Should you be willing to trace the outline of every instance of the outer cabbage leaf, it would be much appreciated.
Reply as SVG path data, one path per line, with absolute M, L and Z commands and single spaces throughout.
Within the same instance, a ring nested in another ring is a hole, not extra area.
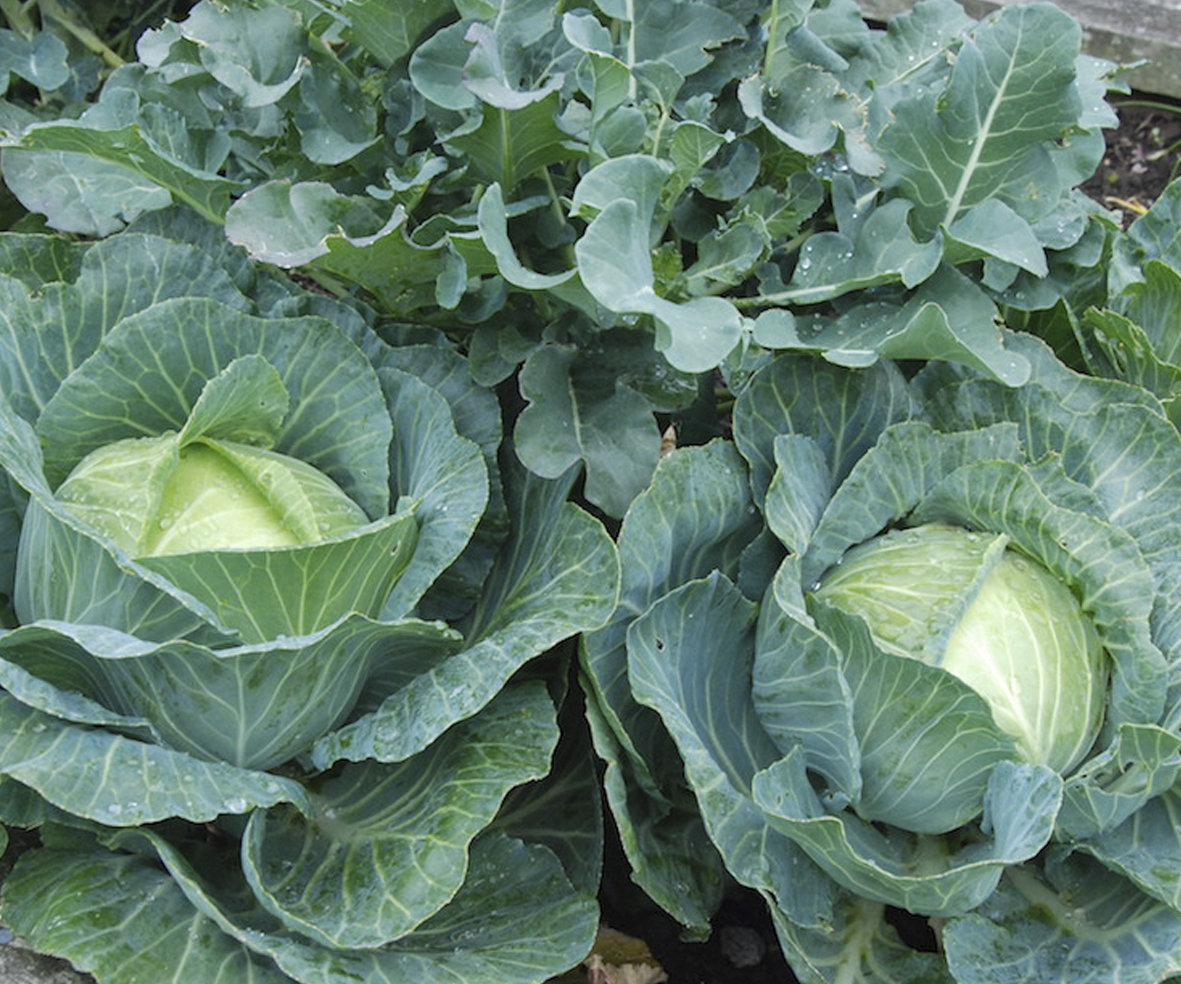
M 677 756 L 659 719 L 630 696 L 625 639 L 630 624 L 660 595 L 715 568 L 733 571 L 756 526 L 744 480 L 744 464 L 730 445 L 716 443 L 700 448 L 685 448 L 666 457 L 658 467 L 650 488 L 635 500 L 617 539 L 624 578 L 618 607 L 605 627 L 582 637 L 582 664 L 591 693 L 589 712 L 597 751 L 607 762 L 605 785 L 635 878 L 646 891 L 688 926 L 703 930 L 719 900 L 720 869 L 679 773 Z

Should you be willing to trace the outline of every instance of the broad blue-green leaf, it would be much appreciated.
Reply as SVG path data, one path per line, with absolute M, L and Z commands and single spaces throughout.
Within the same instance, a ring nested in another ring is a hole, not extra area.
M 511 837 L 547 847 L 557 856 L 573 886 L 588 896 L 598 894 L 602 878 L 604 831 L 599 764 L 592 749 L 590 729 L 585 717 L 586 704 L 580 691 L 568 687 L 573 646 L 563 646 L 561 652 L 538 662 L 533 673 L 546 684 L 552 699 L 560 700 L 558 717 L 559 739 L 551 761 L 549 772 L 543 779 L 517 787 L 509 792 L 497 815 L 495 826 Z
M 202 65 L 216 80 L 240 97 L 246 107 L 254 108 L 274 104 L 296 84 L 307 66 L 307 58 L 303 51 L 305 41 L 297 12 L 283 7 L 270 6 L 258 9 L 235 5 L 199 4 L 176 28 L 181 38 L 193 44 Z
M 258 259 L 284 267 L 304 265 L 331 252 L 332 245 L 338 239 L 359 249 L 380 241 L 402 226 L 406 213 L 396 207 L 385 221 L 359 200 L 341 195 L 327 183 L 275 181 L 259 185 L 243 195 L 226 215 L 226 233 L 230 240 L 245 247 Z
M 217 614 L 218 622 L 234 630 L 245 643 L 262 643 L 280 636 L 297 636 L 315 633 L 354 611 L 373 617 L 380 615 L 392 588 L 413 557 L 418 527 L 413 511 L 402 511 L 347 534 L 314 544 L 270 550 L 215 550 L 138 558 L 138 564 L 163 576 L 180 590 L 199 599 Z
M 345 949 L 380 946 L 405 936 L 452 898 L 464 882 L 471 840 L 490 822 L 510 788 L 546 775 L 557 736 L 553 705 L 542 683 L 505 688 L 481 713 L 454 726 L 417 757 L 392 765 L 370 762 L 349 765 L 317 785 L 311 795 L 314 819 L 286 807 L 254 812 L 245 835 L 243 853 L 246 875 L 261 903 L 288 926 L 327 947 Z
M 30 211 L 45 213 L 51 225 L 62 230 L 100 236 L 115 232 L 144 211 L 163 208 L 174 202 L 189 206 L 208 219 L 220 223 L 241 183 L 194 167 L 165 154 L 146 140 L 136 124 L 107 128 L 65 121 L 33 124 L 18 135 L 4 141 L 3 173 L 7 184 Z
M 0 761 L 5 774 L 36 790 L 46 800 L 75 816 L 85 817 L 110 826 L 134 826 L 177 816 L 196 822 L 209 821 L 222 814 L 242 814 L 254 807 L 288 801 L 310 809 L 303 787 L 287 779 L 207 760 L 123 736 L 101 728 L 72 724 L 21 704 L 6 694 L 0 696 L 0 718 L 3 722 Z
M 1074 82 L 1074 66 L 1080 47 L 1080 27 L 1070 16 L 1047 3 L 1004 10 L 985 21 L 959 47 L 944 91 L 923 93 L 899 101 L 894 107 L 894 122 L 883 131 L 877 146 L 887 165 L 881 181 L 916 203 L 915 217 L 921 229 L 931 232 L 939 225 L 950 226 L 963 212 L 992 198 L 1001 201 L 1026 219 L 1035 219 L 1052 208 L 1060 192 L 1059 178 L 1046 146 L 1076 124 L 1082 107 Z
M 1115 297 L 1130 284 L 1144 279 L 1143 268 L 1150 260 L 1160 260 L 1176 270 L 1181 270 L 1181 220 L 1181 182 L 1174 181 L 1168 185 L 1145 214 L 1136 219 L 1123 236 L 1115 239 L 1113 259 L 1109 269 L 1108 285 L 1110 294 Z
M 517 108 L 504 108 L 485 103 L 482 107 L 482 118 L 477 128 L 449 137 L 446 142 L 467 156 L 474 174 L 486 180 L 498 182 L 507 192 L 515 189 L 522 180 L 539 172 L 550 165 L 579 156 L 581 152 L 555 122 L 560 100 L 558 93 L 550 92 L 543 98 Z
M 64 86 L 70 78 L 70 70 L 68 62 L 69 52 L 61 37 L 49 30 L 38 31 L 31 37 L 26 37 L 12 30 L 4 29 L 0 31 L 0 94 L 8 91 L 11 75 L 16 75 L 43 90 L 53 90 Z
M 1178 838 L 1180 802 L 1176 785 L 1146 802 L 1122 825 L 1083 844 L 1083 849 L 1110 869 L 1126 877 L 1144 892 L 1176 909 L 1181 902 L 1181 842 Z M 1174 754 L 1173 769 L 1175 773 L 1176 758 Z
M 754 644 L 754 606 L 717 572 L 704 579 L 692 581 L 665 595 L 632 624 L 628 632 L 628 670 L 635 699 L 659 712 L 684 761 L 685 777 L 696 794 L 706 828 L 732 875 L 744 884 L 771 893 L 797 923 L 810 927 L 823 923 L 831 904 L 831 888 L 791 839 L 776 832 L 751 797 L 751 783 L 781 756 L 759 721 L 751 696 L 751 666 Z M 712 658 L 721 651 L 732 655 L 725 660 Z
M 863 785 L 861 775 L 862 757 L 854 727 L 855 709 L 852 690 L 842 668 L 843 656 L 838 646 L 809 621 L 803 622 L 780 607 L 770 591 L 762 602 L 756 638 L 756 652 L 752 676 L 752 698 L 761 723 L 782 754 L 789 754 L 798 744 L 803 750 L 808 768 L 824 779 L 828 787 L 821 795 L 828 808 L 838 810 L 861 799 Z
M 35 266 L 24 266 L 25 258 L 18 252 L 10 254 L 8 261 L 19 266 L 5 269 L 0 285 L 0 384 L 16 412 L 33 421 L 68 374 L 90 356 L 108 330 L 118 321 L 160 301 L 179 296 L 204 296 L 242 310 L 250 303 L 220 266 L 200 251 L 182 243 L 154 236 L 129 233 L 84 246 L 74 246 L 70 260 L 49 261 L 46 275 L 60 269 L 61 274 L 37 281 L 27 280 Z M 79 264 L 63 269 L 61 263 Z
M 1177 416 L 1176 400 L 1181 388 L 1181 354 L 1172 329 L 1181 315 L 1181 274 L 1160 260 L 1149 260 L 1143 267 L 1142 280 L 1130 283 L 1112 303 L 1116 310 L 1086 311 L 1084 324 L 1095 332 L 1095 339 L 1110 364 L 1107 373 L 1149 389 L 1170 407 L 1171 416 Z
M 657 716 L 634 701 L 627 674 L 626 631 L 633 620 L 666 591 L 717 569 L 733 575 L 741 552 L 758 528 L 746 487 L 744 464 L 730 444 L 716 442 L 706 446 L 680 449 L 662 459 L 649 488 L 630 505 L 618 537 L 623 579 L 619 604 L 607 626 L 582 637 L 582 660 L 594 697 L 589 712 L 598 753 L 607 760 L 606 791 L 638 883 L 684 924 L 704 929 L 718 900 L 720 868 L 681 776 L 680 760 Z
M 685 270 L 680 277 L 688 293 L 695 297 L 706 295 L 712 290 L 735 286 L 747 278 L 760 260 L 764 258 L 769 245 L 767 233 L 761 224 L 737 222 L 723 229 L 711 231 L 697 243 L 697 261 Z
M 388 685 L 402 685 L 436 666 L 460 647 L 456 634 L 440 624 L 413 621 L 382 623 L 356 616 L 314 635 L 282 638 L 261 646 L 213 650 L 177 639 L 154 645 L 100 626 L 45 623 L 25 625 L 0 638 L 4 658 L 44 681 L 40 692 L 29 692 L 30 681 L 13 693 L 60 718 L 127 730 L 142 729 L 146 722 L 173 747 L 198 756 L 250 768 L 267 768 L 290 760 L 349 714 L 369 674 L 380 673 Z M 81 702 L 80 693 L 120 713 L 120 719 Z M 66 693 L 44 692 L 46 684 Z M 319 694 L 316 701 L 308 701 L 307 693 Z
M 801 555 L 808 545 L 832 492 L 829 463 L 819 445 L 810 436 L 799 434 L 782 434 L 774 440 L 773 451 L 776 470 L 768 488 L 763 508 L 768 527 L 791 553 Z
M 706 66 L 711 58 L 711 51 L 727 41 L 745 36 L 742 24 L 723 8 L 694 0 L 675 4 L 628 4 L 629 11 L 635 11 L 631 21 L 629 47 L 637 62 L 652 61 L 667 62 L 684 78 Z
M 867 107 L 857 94 L 850 92 L 836 75 L 815 64 L 798 63 L 773 80 L 756 75 L 743 80 L 738 89 L 739 100 L 745 113 L 762 124 L 779 140 L 794 150 L 809 156 L 821 155 L 833 148 L 842 135 L 850 166 L 860 174 L 877 175 L 883 170 L 883 163 L 878 151 L 866 141 L 863 133 L 867 120 Z
M 378 370 L 389 407 L 394 434 L 391 450 L 391 486 L 394 494 L 413 500 L 417 539 L 407 567 L 397 581 L 382 610 L 385 617 L 399 617 L 410 610 L 466 548 L 484 514 L 490 498 L 488 474 L 479 446 L 456 432 L 449 404 L 438 391 L 406 372 L 385 368 Z M 470 586 L 456 585 L 469 592 Z
M 562 73 L 552 74 L 536 88 L 520 89 L 518 66 L 511 61 L 507 66 L 502 55 L 499 32 L 485 23 L 474 23 L 468 28 L 464 39 L 471 49 L 464 66 L 463 84 L 487 106 L 509 111 L 521 109 L 544 99 L 551 93 L 561 89 L 564 81 Z
M 256 906 L 245 885 L 228 880 L 224 871 L 203 866 L 200 871 L 168 843 L 154 836 L 150 840 L 191 906 L 211 917 L 223 933 L 256 953 L 268 955 L 294 980 L 323 984 L 349 979 L 388 984 L 413 980 L 431 984 L 486 984 L 489 980 L 539 983 L 577 962 L 592 946 L 599 912 L 593 898 L 573 888 L 557 857 L 545 846 L 519 841 L 494 828 L 473 843 L 467 879 L 454 899 L 412 933 L 385 947 L 362 949 L 329 948 L 284 930 L 272 917 Z
M 562 29 L 567 40 L 585 54 L 589 68 L 590 80 L 581 82 L 591 100 L 592 125 L 602 119 L 613 109 L 625 102 L 630 96 L 635 85 L 632 74 L 627 65 L 614 54 L 614 46 L 609 32 L 594 15 L 565 12 L 562 18 Z
M 571 205 L 571 214 L 592 219 L 614 201 L 624 199 L 635 203 L 637 221 L 645 220 L 650 222 L 656 210 L 662 190 L 671 173 L 670 164 L 660 159 L 646 154 L 629 154 L 601 162 L 581 177 L 575 189 Z
M 6 882 L 4 919 L 38 950 L 70 960 L 77 968 L 110 980 L 112 974 L 131 975 L 160 982 L 201 981 L 207 984 L 290 984 L 291 978 L 277 969 L 273 962 L 221 932 L 212 919 L 190 904 L 165 870 L 138 854 L 116 854 L 102 849 L 83 850 L 44 849 L 27 852 Z
M 751 466 L 751 487 L 756 503 L 761 505 L 775 470 L 774 443 L 780 434 L 798 433 L 812 438 L 824 452 L 834 483 L 842 480 L 856 461 L 874 444 L 885 427 L 910 415 L 910 400 L 902 376 L 892 363 L 877 363 L 863 370 L 847 371 L 807 356 L 785 356 L 776 359 L 757 373 L 735 402 L 734 419 L 735 444 Z
M 413 50 L 418 39 L 431 24 L 449 14 L 452 8 L 446 0 L 419 0 L 410 4 L 395 0 L 345 0 L 343 12 L 350 22 L 348 36 L 373 54 L 386 66 L 390 66 Z
M 995 304 L 982 289 L 954 268 L 944 265 L 924 282 L 901 306 L 887 301 L 871 300 L 852 306 L 833 318 L 815 317 L 801 347 L 820 352 L 831 362 L 851 367 L 867 366 L 879 358 L 945 360 L 979 368 L 1010 386 L 1020 386 L 1029 376 L 1029 365 L 1023 357 L 1002 345 Z
M 525 267 L 517 256 L 508 235 L 506 210 L 502 190 L 498 184 L 493 184 L 484 193 L 479 202 L 478 211 L 479 227 L 485 244 L 496 260 L 499 272 L 510 284 L 529 290 L 546 290 L 554 288 L 570 279 L 576 271 L 570 270 L 555 274 L 542 274 Z
M 303 104 L 301 109 L 293 114 L 293 121 L 300 131 L 300 145 L 306 159 L 314 164 L 333 166 L 352 160 L 379 141 L 377 108 L 366 98 L 366 93 L 357 79 L 339 71 L 339 63 L 334 59 L 315 58 L 309 71 L 303 74 L 298 91 Z
M 416 47 L 409 60 L 408 75 L 416 90 L 433 103 L 450 110 L 464 110 L 476 106 L 479 100 L 463 83 L 463 72 L 470 50 L 465 40 L 470 21 L 462 20 L 439 30 Z
M 841 657 L 841 668 L 848 686 L 852 728 L 860 747 L 861 790 L 853 805 L 860 818 L 923 834 L 943 834 L 970 823 L 979 815 L 995 769 L 1018 758 L 1013 739 L 1000 730 L 987 703 L 971 687 L 943 669 L 912 657 L 891 653 L 877 645 L 865 622 L 859 616 L 820 606 L 815 619 Z M 790 795 L 805 805 L 798 791 Z M 837 696 L 831 685 L 827 693 Z
M 325 183 L 275 181 L 260 185 L 238 199 L 226 216 L 226 231 L 231 240 L 244 246 L 258 259 L 286 267 L 309 265 L 361 285 L 377 296 L 388 310 L 399 311 L 419 303 L 437 304 L 436 286 L 449 245 L 463 257 L 470 276 L 495 270 L 495 261 L 470 230 L 458 235 L 451 230 L 424 245 L 409 238 L 406 209 L 396 206 L 387 217 L 375 210 L 375 200 L 342 195 Z M 417 300 L 407 304 L 406 296 L 418 291 Z
M 823 812 L 808 783 L 803 756 L 798 749 L 754 778 L 753 798 L 777 827 L 806 849 L 810 857 L 838 882 L 857 895 L 927 915 L 955 915 L 970 911 L 991 895 L 1006 868 L 1034 857 L 1048 842 L 1061 794 L 1061 780 L 1048 769 L 1005 762 L 997 765 L 988 781 L 985 825 L 992 839 L 960 848 L 928 841 L 929 835 L 906 835 L 893 831 L 888 835 L 850 813 L 834 814 Z
M 614 546 L 598 521 L 565 500 L 569 481 L 546 482 L 513 469 L 508 500 L 514 528 L 486 581 L 484 592 L 467 627 L 467 647 L 391 694 L 378 710 L 324 737 L 314 748 L 314 760 L 323 768 L 338 760 L 360 761 L 369 758 L 390 762 L 401 761 L 426 747 L 451 724 L 477 713 L 524 663 L 571 635 L 596 628 L 607 619 L 617 600 L 619 570 Z
M 684 303 L 667 300 L 656 293 L 649 241 L 649 219 L 642 214 L 633 200 L 618 198 L 608 204 L 591 223 L 575 247 L 580 277 L 589 291 L 608 309 L 623 314 L 650 314 L 658 322 L 657 345 L 674 367 L 689 372 L 702 372 L 717 366 L 737 344 L 741 333 L 741 320 L 737 309 L 722 297 L 700 297 Z
M 581 461 L 586 463 L 586 497 L 610 515 L 621 516 L 633 498 L 646 486 L 659 456 L 659 436 L 648 401 L 628 385 L 579 362 L 580 350 L 574 346 L 544 345 L 529 355 L 518 377 L 522 395 L 530 404 L 520 414 L 514 430 L 515 448 L 520 459 L 534 474 L 556 479 Z
M 913 206 L 908 202 L 893 200 L 873 210 L 852 239 L 843 232 L 831 231 L 813 234 L 803 244 L 791 281 L 783 292 L 771 296 L 775 302 L 809 304 L 828 300 L 854 291 L 892 282 L 900 282 L 911 289 L 933 275 L 942 258 L 943 244 L 938 237 L 924 243 L 918 242 L 909 228 L 907 217 Z
M 1001 967 L 1007 984 L 1040 984 L 1050 978 L 1082 982 L 1119 981 L 1141 984 L 1166 980 L 1180 971 L 1181 917 L 1176 910 L 1139 892 L 1129 882 L 1076 854 L 1043 874 L 1031 867 L 1015 867 L 1007 872 L 999 888 L 977 911 L 948 921 L 942 933 L 949 967 L 956 980 L 965 984 L 996 984 Z M 980 953 L 988 953 L 992 959 L 981 962 Z
M 178 437 L 178 443 L 183 444 L 205 437 L 236 442 L 265 448 L 274 444 L 289 409 L 289 395 L 277 370 L 260 355 L 245 355 L 236 359 L 205 385 Z
M 993 258 L 1043 277 L 1048 273 L 1046 257 L 1032 226 L 999 199 L 988 199 L 980 204 L 963 211 L 944 230 L 955 263 L 962 262 L 958 253 L 962 253 L 965 259 L 977 259 L 980 255 Z
M 1123 824 L 1125 828 L 1113 836 L 1117 844 L 1131 833 L 1131 840 L 1135 840 L 1136 821 L 1124 823 L 1147 803 L 1174 786 L 1181 770 L 1181 738 L 1156 726 L 1121 725 L 1111 746 L 1092 758 L 1066 780 L 1063 808 L 1058 819 L 1059 839 L 1082 841 L 1094 838 Z
M 911 87 L 926 87 L 941 79 L 947 68 L 953 47 L 975 24 L 956 0 L 926 0 L 889 18 L 884 33 L 877 34 L 870 43 L 862 46 L 850 63 L 849 78 L 858 83 L 873 82 L 875 102 L 885 99 L 891 105 Z
M 50 233 L 26 233 L 8 232 L 0 240 L 0 270 L 6 276 L 16 278 L 31 291 L 36 291 L 51 283 L 75 281 L 81 271 L 84 257 L 90 252 L 91 243 L 78 242 Z

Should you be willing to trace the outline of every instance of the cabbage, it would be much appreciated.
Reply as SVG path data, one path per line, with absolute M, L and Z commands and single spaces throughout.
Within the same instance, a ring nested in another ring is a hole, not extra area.
M 548 482 L 499 465 L 499 403 L 473 381 L 465 359 L 433 339 L 397 346 L 377 335 L 368 309 L 306 293 L 252 268 L 213 231 L 178 213 L 161 222 L 168 238 L 142 230 L 72 247 L 73 263 L 54 262 L 61 244 L 36 236 L 11 245 L 25 278 L 1 277 L 9 296 L 0 364 L 0 595 L 12 598 L 0 636 L 0 823 L 42 828 L 46 849 L 25 851 L 4 884 L 3 919 L 41 950 L 67 956 L 102 979 L 485 981 L 543 980 L 574 964 L 589 949 L 597 927 L 598 830 L 594 771 L 577 735 L 558 741 L 569 662 L 558 655 L 523 673 L 524 665 L 610 613 L 619 580 L 616 552 L 600 522 L 567 501 L 573 474 Z M 519 927 L 545 920 L 546 946 L 524 939 Z M 553 830 L 554 802 L 573 804 Z
M 368 522 L 368 517 L 330 478 L 299 459 L 231 441 L 204 440 L 182 445 L 176 434 L 126 439 L 93 450 L 78 464 L 55 494 L 80 519 L 89 523 L 132 557 L 156 556 L 226 548 L 269 548 L 312 543 L 348 532 Z M 158 490 L 155 502 L 146 510 L 129 511 L 127 489 L 150 484 Z
M 1175 879 L 1181 848 L 1181 691 L 1175 683 L 1181 647 L 1181 436 L 1147 390 L 1071 373 L 1034 338 L 1007 334 L 1003 344 L 1033 366 L 1030 384 L 1013 389 L 972 370 L 929 364 L 910 379 L 889 362 L 851 371 L 798 353 L 766 360 L 739 393 L 733 412 L 734 441 L 676 450 L 663 459 L 651 488 L 631 505 L 620 530 L 623 594 L 612 621 L 583 642 L 597 744 L 607 759 L 606 788 L 632 867 L 651 896 L 689 926 L 706 924 L 727 876 L 759 891 L 767 901 L 786 957 L 802 981 L 923 981 L 1038 983 L 1045 980 L 1163 980 L 1181 970 L 1181 901 Z
M 864 618 L 875 641 L 882 649 L 921 659 L 956 676 L 984 698 L 999 729 L 1014 738 L 1021 760 L 1067 773 L 1086 752 L 1099 734 L 1109 670 L 1096 630 L 1067 587 L 1039 564 L 1007 546 L 1008 537 L 931 524 L 916 528 L 889 532 L 849 551 L 839 565 L 827 572 L 814 596 L 820 601 Z

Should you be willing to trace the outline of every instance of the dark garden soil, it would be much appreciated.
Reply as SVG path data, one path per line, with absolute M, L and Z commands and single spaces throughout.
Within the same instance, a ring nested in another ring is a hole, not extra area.
M 628 880 L 625 867 L 616 850 L 608 861 L 603 903 L 605 924 L 633 941 L 604 946 L 605 965 L 591 971 L 575 970 L 562 978 L 563 984 L 653 984 L 664 979 L 673 984 L 791 984 L 795 979 L 780 953 L 766 908 L 759 895 L 734 886 L 719 911 L 711 938 L 704 942 L 683 941 L 678 925 L 647 900 Z M 1108 134 L 1107 152 L 1095 176 L 1083 188 L 1092 197 L 1130 222 L 1150 206 L 1176 173 L 1181 174 L 1181 105 L 1138 95 L 1116 100 L 1122 125 Z M 73 973 L 62 963 L 18 951 L 11 934 L 0 925 L 0 984 L 84 984 L 91 979 Z M 8 855 L 0 861 L 0 882 L 17 850 L 32 843 L 34 838 L 15 832 Z M 900 925 L 904 932 L 914 932 L 914 927 Z
M 1096 173 L 1082 188 L 1086 193 L 1109 208 L 1123 212 L 1126 221 L 1131 221 L 1155 200 L 1174 176 L 1181 175 L 1181 104 L 1156 97 L 1135 94 L 1113 99 L 1121 120 L 1119 128 L 1108 133 L 1107 151 Z

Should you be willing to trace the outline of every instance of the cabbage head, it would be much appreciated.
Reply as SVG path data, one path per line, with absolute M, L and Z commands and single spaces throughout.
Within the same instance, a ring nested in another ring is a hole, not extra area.
M 621 530 L 622 601 L 610 623 L 583 641 L 582 663 L 595 697 L 591 717 L 610 800 L 638 881 L 686 925 L 704 928 L 729 875 L 766 897 L 787 959 L 802 980 L 1013 982 L 1056 980 L 1161 980 L 1181 970 L 1181 785 L 1181 692 L 1176 683 L 1181 652 L 1181 439 L 1156 398 L 1134 385 L 1076 376 L 1031 336 L 1009 335 L 1004 343 L 1034 366 L 1030 384 L 1012 389 L 967 369 L 930 363 L 909 379 L 891 362 L 850 370 L 799 354 L 763 363 L 738 395 L 732 441 L 678 450 L 663 460 L 651 489 L 633 503 Z
M 606 618 L 615 602 L 619 562 L 602 524 L 566 501 L 573 476 L 546 482 L 497 464 L 501 420 L 496 397 L 473 382 L 465 360 L 432 332 L 380 324 L 366 307 L 309 293 L 251 267 L 220 235 L 177 213 L 91 245 L 35 236 L 0 236 L 0 285 L 6 313 L 0 348 L 0 591 L 7 600 L 0 640 L 0 823 L 40 829 L 43 848 L 26 852 L 3 886 L 3 919 L 39 950 L 64 956 L 103 981 L 541 981 L 578 961 L 594 939 L 599 841 L 594 778 L 576 730 L 558 728 L 570 658 L 553 647 Z M 519 927 L 545 920 L 546 942 L 529 941 Z

